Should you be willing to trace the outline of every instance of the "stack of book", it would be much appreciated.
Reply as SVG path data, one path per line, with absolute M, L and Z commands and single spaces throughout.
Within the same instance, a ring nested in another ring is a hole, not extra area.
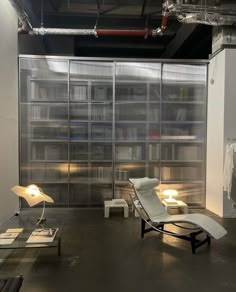
M 23 228 L 13 228 L 15 229 L 10 228 L 12 229 L 7 229 L 6 232 L 2 233 L 0 233 L 0 245 L 8 245 L 12 244 L 17 237 L 20 233 L 21 232 L 23 231 Z

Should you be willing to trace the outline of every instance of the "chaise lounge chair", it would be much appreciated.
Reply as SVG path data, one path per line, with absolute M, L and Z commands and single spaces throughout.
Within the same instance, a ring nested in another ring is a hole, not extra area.
M 135 208 L 141 217 L 141 237 L 143 238 L 145 233 L 151 231 L 155 230 L 159 232 L 186 240 L 191 242 L 192 253 L 195 254 L 196 249 L 206 243 L 210 246 L 211 238 L 219 239 L 228 233 L 219 223 L 218 223 L 207 215 L 195 213 L 191 214 L 169 215 L 163 206 L 156 193 L 154 188 L 159 184 L 159 180 L 155 178 L 151 179 L 146 177 L 145 178 L 133 179 L 129 179 L 134 190 L 134 195 L 131 196 L 132 202 L 134 207 L 138 206 L 133 201 L 138 200 L 142 208 L 142 212 L 139 208 Z M 165 229 L 165 225 L 169 225 L 171 224 L 185 231 L 185 232 L 178 233 Z M 205 235 L 203 239 L 196 239 L 201 234 Z

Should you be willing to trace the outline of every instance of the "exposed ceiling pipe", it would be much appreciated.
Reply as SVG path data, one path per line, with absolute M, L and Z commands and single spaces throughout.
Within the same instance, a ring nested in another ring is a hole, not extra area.
M 200 4 L 198 5 L 188 4 L 187 2 L 179 1 L 175 6 L 175 13 L 177 17 L 177 20 L 183 23 L 189 24 L 190 23 L 197 23 L 214 26 L 231 25 L 235 25 L 236 21 L 236 10 L 231 8 L 225 4 L 224 6 L 216 6 Z M 220 2 L 217 4 L 221 4 Z
M 158 29 L 153 30 L 153 36 L 162 36 L 164 33 L 166 29 L 167 25 L 168 17 L 170 13 L 170 11 L 174 11 L 175 10 L 175 6 L 173 2 L 168 0 L 164 0 L 163 4 L 162 17 L 163 15 L 162 20 L 161 27 L 156 28 Z
M 17 0 L 9 0 L 9 1 L 12 5 L 16 12 L 19 20 L 21 23 L 21 28 L 18 29 L 19 32 L 24 33 L 22 32 L 27 32 L 33 29 L 28 16 L 23 9 L 19 1 Z
M 91 35 L 96 36 L 97 34 L 95 29 L 72 29 L 54 28 L 49 28 L 42 27 L 38 28 L 32 28 L 31 32 L 30 30 L 29 33 L 31 35 L 42 35 L 40 36 L 49 35 Z
M 146 38 L 149 36 L 155 37 L 156 36 L 162 36 L 166 30 L 168 18 L 169 14 L 172 13 L 176 15 L 178 20 L 183 23 L 201 23 L 209 25 L 218 25 L 235 24 L 235 16 L 230 13 L 226 15 L 221 12 L 225 12 L 225 9 L 220 8 L 218 12 L 214 6 L 212 11 L 210 11 L 208 6 L 204 13 L 202 12 L 203 7 L 200 5 L 190 5 L 180 4 L 180 1 L 164 0 L 163 4 L 162 17 L 161 27 L 153 30 L 144 29 L 140 30 L 134 30 L 96 29 L 96 25 L 93 29 L 75 29 L 53 28 L 47 28 L 43 27 L 37 28 L 33 28 L 27 15 L 20 4 L 19 0 L 9 0 L 16 12 L 20 21 L 22 26 L 18 29 L 19 33 L 27 33 L 31 35 L 91 35 L 96 37 L 101 36 L 127 36 L 142 37 Z M 190 12 L 185 10 L 191 6 L 194 12 Z
M 125 30 L 103 29 L 75 29 L 53 28 L 47 28 L 43 27 L 37 28 L 33 28 L 30 22 L 29 18 L 23 9 L 18 0 L 9 0 L 15 10 L 22 25 L 18 30 L 19 33 L 27 33 L 31 35 L 42 35 L 40 36 L 47 35 L 91 35 L 96 37 L 101 36 L 126 36 L 143 37 L 152 36 L 154 35 L 153 31 L 145 29 L 141 30 Z
M 188 24 L 191 23 L 196 23 L 214 26 L 230 25 L 234 25 L 236 22 L 236 17 L 230 16 L 221 15 L 216 13 L 206 13 L 204 14 L 188 13 L 177 14 L 177 19 L 179 22 Z
M 96 31 L 98 36 L 104 36 L 108 35 L 113 36 L 134 36 L 141 37 L 152 36 L 152 31 L 150 30 L 144 30 L 146 29 L 140 30 L 120 30 L 102 29 L 97 29 Z
M 34 28 L 30 31 L 29 32 L 30 35 L 78 35 L 92 35 L 97 37 L 100 36 L 128 36 L 139 37 L 152 36 L 153 32 L 150 30 L 144 30 L 146 29 L 140 30 L 124 30 L 104 29 L 71 29 L 51 28 L 46 28 L 43 27 L 39 28 Z

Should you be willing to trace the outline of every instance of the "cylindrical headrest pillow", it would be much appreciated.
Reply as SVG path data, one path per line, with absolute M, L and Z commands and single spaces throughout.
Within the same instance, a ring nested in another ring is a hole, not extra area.
M 140 191 L 143 190 L 148 190 L 153 188 L 157 186 L 158 184 L 159 186 L 159 180 L 156 178 L 151 178 L 151 179 L 147 177 L 143 178 L 137 179 L 130 179 L 130 180 L 134 185 L 135 189 Z

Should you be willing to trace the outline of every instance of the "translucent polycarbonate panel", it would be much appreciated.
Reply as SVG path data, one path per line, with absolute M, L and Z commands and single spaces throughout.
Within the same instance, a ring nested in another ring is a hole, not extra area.
M 160 119 L 161 63 L 123 62 L 117 62 L 115 68 L 115 155 L 115 171 L 114 175 L 115 181 L 115 198 L 122 198 L 129 199 L 127 193 L 125 186 L 130 178 L 139 178 L 148 175 L 148 162 L 149 158 L 152 160 L 156 154 L 154 154 L 155 150 L 148 146 L 148 141 L 153 139 L 153 136 L 156 131 L 160 136 Z
M 36 122 L 32 122 L 30 131 L 29 135 L 32 140 L 45 140 L 45 142 L 49 140 L 69 141 L 68 140 L 68 123 L 66 122 Z
M 61 207 L 68 206 L 69 199 L 68 190 L 68 185 L 66 184 L 42 184 L 40 185 L 43 191 L 51 197 L 53 198 L 54 202 L 53 204 L 48 204 L 47 207 Z
M 71 121 L 81 120 L 84 121 L 84 120 L 87 121 L 88 119 L 88 104 L 86 103 L 70 103 L 70 116 L 69 116 Z
M 148 172 L 147 176 L 151 178 L 156 178 L 160 179 L 160 165 L 161 165 L 159 161 L 154 162 L 150 161 L 148 165 Z
M 148 150 L 147 158 L 150 162 L 153 161 L 160 161 L 161 157 L 160 152 L 161 148 L 161 144 L 159 143 L 152 143 L 150 141 L 147 147 L 148 147 L 147 151 Z
M 70 159 L 73 163 L 73 161 L 81 160 L 88 161 L 89 154 L 88 149 L 88 142 L 78 142 L 80 143 L 75 142 L 71 142 L 70 145 Z
M 107 83 L 101 82 L 93 82 L 91 86 L 91 101 L 94 102 L 99 102 L 112 101 L 113 95 L 113 90 L 112 83 L 113 82 L 109 82 L 109 80 L 105 82 Z M 112 79 L 110 80 L 112 81 Z
M 91 138 L 93 141 L 98 140 L 112 140 L 112 123 L 111 123 L 93 122 L 91 125 Z
M 130 122 L 131 123 L 117 121 L 115 124 L 115 135 L 116 141 L 121 142 L 121 141 L 125 142 L 130 141 L 128 142 L 137 141 L 145 141 L 147 136 L 146 127 L 146 123 L 142 122 L 138 123 Z
M 204 148 L 204 144 L 202 143 L 173 143 L 170 142 L 166 143 L 163 142 L 161 145 L 161 160 L 178 161 L 189 162 L 193 161 L 195 162 L 197 161 L 202 163 L 204 159 L 205 155 Z
M 21 58 L 19 63 L 20 77 L 20 86 L 19 90 L 20 102 L 20 111 L 19 115 L 20 123 L 20 184 L 25 186 L 34 183 L 40 186 L 46 187 L 45 193 L 49 189 L 48 194 L 54 198 L 55 202 L 53 206 L 68 204 L 68 160 L 69 156 L 68 151 L 68 140 L 69 136 L 68 127 L 68 62 L 61 60 L 54 60 L 27 58 Z M 65 192 L 60 192 L 62 188 Z
M 91 182 L 94 183 L 102 183 L 100 184 L 107 183 L 112 183 L 113 179 L 112 168 L 112 163 L 110 162 L 100 162 L 98 163 L 95 162 L 91 163 Z
M 90 187 L 88 183 L 70 183 L 70 191 L 69 202 L 69 206 L 76 207 L 87 207 L 89 206 L 90 198 Z
M 66 142 L 61 142 L 61 143 L 45 141 L 41 142 L 42 141 L 33 142 L 32 140 L 31 147 L 31 161 L 68 161 L 68 143 Z
M 123 102 L 125 103 L 120 103 L 116 104 L 116 121 L 138 121 L 136 122 L 142 121 L 146 121 L 147 115 L 147 104 L 145 103 L 133 103 Z
M 81 60 L 46 58 L 20 58 L 20 183 L 25 186 L 33 182 L 47 189 L 49 195 L 53 195 L 57 206 L 102 206 L 105 199 L 124 198 L 128 200 L 127 182 L 130 177 L 157 177 L 161 180 L 160 193 L 166 188 L 176 188 L 180 194 L 179 198 L 192 205 L 204 206 L 205 194 L 206 87 L 207 67 L 202 64 L 188 64 L 120 61 L 116 62 L 88 60 Z
M 118 143 L 117 141 L 115 148 L 115 161 L 119 162 L 120 161 L 125 161 L 129 162 L 132 161 L 145 160 L 146 158 L 146 144 L 144 143 Z
M 21 58 L 20 61 L 20 81 L 21 101 L 47 101 L 66 101 L 68 97 L 68 61 L 58 60 Z
M 150 84 L 149 89 L 149 99 L 152 103 L 153 100 L 155 102 L 160 101 L 161 97 L 161 84 L 159 80 L 156 83 L 154 80 L 154 82 Z
M 172 121 L 179 122 L 190 121 L 188 122 L 195 121 L 204 121 L 205 119 L 206 114 L 206 110 L 202 102 L 200 103 L 195 103 L 191 102 L 187 103 L 181 102 L 174 102 L 172 103 L 164 103 L 162 104 L 161 113 L 161 117 L 162 121 Z
M 161 118 L 160 112 L 161 114 L 160 103 L 158 102 L 153 102 L 149 104 L 147 115 L 148 121 L 154 123 L 159 123 L 160 121 L 160 116 Z
M 90 204 L 89 204 L 91 207 L 96 206 L 103 206 L 105 200 L 109 200 L 113 199 L 113 196 L 111 184 L 96 184 L 96 183 L 91 185 L 90 202 Z
M 160 122 L 159 123 L 155 122 L 150 122 L 149 124 L 148 133 L 148 137 L 149 141 L 154 141 L 159 140 L 161 139 L 161 135 L 162 131 L 161 133 L 162 130 Z
M 97 80 L 101 81 L 102 80 L 112 80 L 113 76 L 113 62 L 109 62 L 89 61 L 71 61 L 70 64 L 70 78 L 71 82 L 76 81 L 80 81 L 84 80 L 86 81 Z
M 88 97 L 89 91 L 88 82 L 76 81 L 76 78 L 73 82 L 71 77 L 70 84 L 70 101 L 73 102 L 84 102 L 88 101 Z
M 161 75 L 161 63 L 135 62 L 117 62 L 116 65 L 116 79 L 117 81 L 124 80 L 136 80 L 148 82 L 160 83 Z
M 84 205 L 90 206 L 98 203 L 102 205 L 103 199 L 104 183 L 107 184 L 105 188 L 106 192 L 109 192 L 109 198 L 111 198 L 112 190 L 112 166 L 113 152 L 112 148 L 113 130 L 113 71 L 114 66 L 112 62 L 71 61 L 70 64 L 70 154 L 70 175 L 71 191 L 70 204 L 75 206 Z M 96 191 L 92 186 L 96 184 Z M 79 186 L 82 187 L 80 192 Z
M 205 192 L 204 188 L 205 180 L 205 155 L 206 119 L 206 111 L 207 69 L 207 65 L 175 64 L 164 64 L 162 78 L 161 117 L 161 167 L 160 176 L 163 184 L 167 183 L 169 187 L 174 187 L 182 192 L 189 191 L 188 195 L 185 194 L 183 199 L 186 203 L 204 205 L 205 197 Z
M 88 140 L 88 122 L 76 121 L 70 121 L 70 141 L 80 141 L 84 142 L 84 141 Z
M 31 162 L 30 164 L 26 165 L 21 165 L 23 166 L 25 171 L 22 174 L 22 178 L 24 178 L 24 184 L 38 183 L 42 184 L 43 183 L 67 183 L 68 181 L 68 163 L 63 162 L 59 163 L 51 163 L 47 161 L 48 162 Z
M 133 81 L 127 82 L 127 80 L 125 81 L 119 81 L 119 79 L 117 79 L 116 82 L 116 88 L 115 86 L 116 94 L 116 101 L 122 101 L 129 102 L 127 101 L 133 102 L 137 101 L 138 102 L 146 102 L 147 100 L 147 87 L 145 83 L 135 82 Z
M 161 179 L 163 182 L 167 181 L 171 181 L 175 182 L 180 181 L 187 181 L 185 182 L 192 181 L 199 181 L 203 180 L 202 164 L 201 163 L 193 162 L 189 162 L 184 164 L 180 164 L 175 162 L 170 163 L 164 162 L 162 162 L 161 167 Z
M 71 162 L 69 167 L 70 175 L 70 182 L 73 183 L 88 183 L 89 181 L 88 176 L 89 178 L 89 165 L 87 161 L 83 162 L 79 162 L 75 163 L 76 162 Z
M 94 121 L 104 121 L 109 122 L 109 120 L 112 124 L 113 114 L 113 106 L 111 102 L 109 103 L 92 103 L 91 106 L 91 120 Z
M 108 160 L 112 161 L 113 156 L 112 149 L 112 144 L 110 143 L 98 142 L 100 143 L 92 142 L 91 145 L 91 159 L 92 161 L 101 160 L 101 161 Z
M 196 123 L 190 122 L 162 122 L 161 133 L 161 138 L 166 140 L 171 139 L 178 140 L 182 140 L 183 142 L 186 140 L 203 140 L 205 135 L 205 122 L 201 121 L 202 122 L 194 122 Z
M 122 183 L 126 182 L 127 183 L 129 178 L 137 178 L 144 177 L 145 175 L 145 163 L 136 162 L 132 162 L 120 163 L 117 162 L 115 166 L 115 179 L 116 183 Z
M 189 206 L 194 207 L 203 207 L 205 203 L 205 195 L 204 197 L 205 189 L 205 182 L 181 182 L 177 183 L 173 182 L 166 183 L 168 182 L 162 182 L 158 187 L 158 194 L 161 199 L 163 199 L 167 197 L 163 195 L 163 191 L 167 189 L 172 189 L 177 190 L 178 194 L 176 198 L 177 200 L 181 200 L 188 204 Z
M 33 104 L 27 106 L 31 107 L 27 110 L 29 110 L 29 114 L 32 120 L 35 121 L 48 121 L 63 120 L 67 121 L 68 119 L 68 107 L 66 103 L 61 104 L 55 103 L 51 104 L 39 103 L 31 103 Z
M 163 66 L 162 83 L 163 81 L 162 88 L 162 99 L 166 101 L 205 101 L 206 97 L 206 89 L 207 69 L 207 65 L 200 65 L 178 64 L 164 64 Z

